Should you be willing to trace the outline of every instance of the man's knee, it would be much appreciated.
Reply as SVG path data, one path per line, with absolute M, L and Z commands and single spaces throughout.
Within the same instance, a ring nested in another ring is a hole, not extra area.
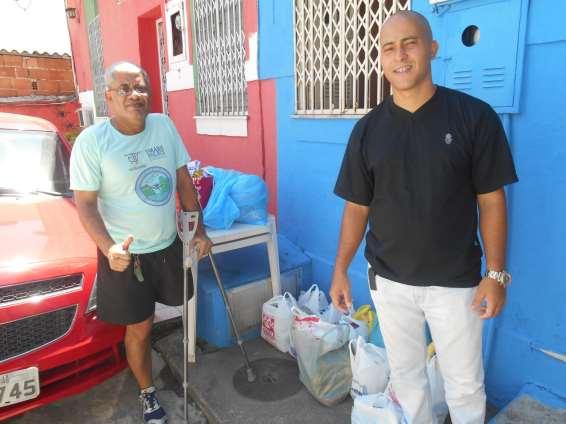
M 446 379 L 445 384 L 445 396 L 448 403 L 462 401 L 466 402 L 468 400 L 485 398 L 485 387 L 482 381 L 458 379 Z
M 127 325 L 126 328 L 126 338 L 128 341 L 132 341 L 141 343 L 149 341 L 151 334 L 152 327 L 153 323 L 153 317 L 151 317 L 146 320 L 139 323 Z

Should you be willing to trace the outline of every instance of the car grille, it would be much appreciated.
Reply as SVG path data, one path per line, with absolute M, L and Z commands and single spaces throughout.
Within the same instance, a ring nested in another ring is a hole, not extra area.
M 39 348 L 52 342 L 64 336 L 70 329 L 77 309 L 77 304 L 66 308 L 25 318 L 0 325 L 0 362 L 21 355 Z
M 15 302 L 25 301 L 26 300 L 38 296 L 42 296 L 79 288 L 82 286 L 82 274 L 76 274 L 72 275 L 46 280 L 30 282 L 0 288 L 0 306 Z

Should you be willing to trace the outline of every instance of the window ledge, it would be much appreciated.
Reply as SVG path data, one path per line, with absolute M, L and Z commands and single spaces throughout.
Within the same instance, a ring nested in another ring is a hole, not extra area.
M 368 113 L 354 114 L 348 114 L 344 113 L 340 114 L 311 114 L 313 113 L 307 114 L 299 114 L 291 114 L 290 117 L 294 119 L 356 119 L 360 119 Z
M 94 123 L 97 124 L 103 122 L 104 122 L 110 119 L 110 117 L 108 116 L 95 116 L 94 119 Z
M 247 125 L 248 115 L 243 116 L 195 116 L 197 134 L 208 135 L 232 136 L 235 137 L 247 137 Z

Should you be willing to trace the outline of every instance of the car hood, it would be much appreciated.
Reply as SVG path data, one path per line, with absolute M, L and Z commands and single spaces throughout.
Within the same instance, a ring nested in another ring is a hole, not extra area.
M 63 262 L 80 258 L 96 258 L 96 247 L 80 223 L 74 202 L 70 198 L 54 197 L 43 195 L 26 195 L 21 197 L 11 196 L 0 197 L 0 259 L 0 271 L 13 271 L 17 268 L 35 267 L 42 262 Z

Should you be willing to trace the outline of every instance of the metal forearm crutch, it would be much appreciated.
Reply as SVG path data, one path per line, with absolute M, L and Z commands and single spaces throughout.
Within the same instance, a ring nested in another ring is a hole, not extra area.
M 250 363 L 249 359 L 238 330 L 232 312 L 228 297 L 225 290 L 220 277 L 212 252 L 209 252 L 208 256 L 210 260 L 215 277 L 221 294 L 223 299 L 228 316 L 239 346 L 242 352 L 244 358 L 248 382 L 252 382 L 255 381 L 255 375 Z
M 184 421 L 188 423 L 188 327 L 188 277 L 187 273 L 190 267 L 193 281 L 193 291 L 196 290 L 196 284 L 198 273 L 197 267 L 198 261 L 198 252 L 191 248 L 190 244 L 196 231 L 198 223 L 199 212 L 187 212 L 181 211 L 179 215 L 178 233 L 182 242 L 183 250 L 183 308 L 182 312 L 183 330 L 183 381 L 184 403 Z

